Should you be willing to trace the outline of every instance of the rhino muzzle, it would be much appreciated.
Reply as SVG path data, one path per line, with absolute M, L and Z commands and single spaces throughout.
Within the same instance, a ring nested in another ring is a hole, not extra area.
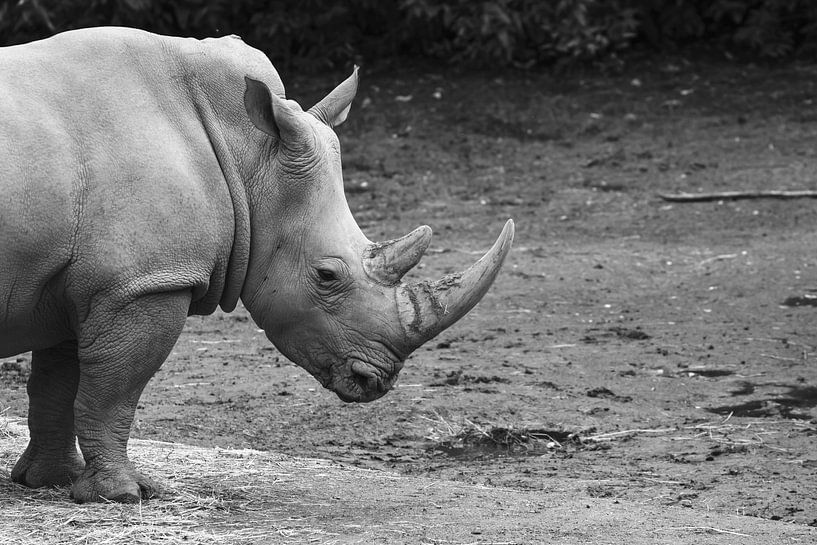
M 333 391 L 343 402 L 367 402 L 375 400 L 386 394 L 396 382 L 397 372 L 387 375 L 375 366 L 359 360 L 352 360 L 350 364 L 346 365 L 341 373 L 333 375 L 326 386 Z

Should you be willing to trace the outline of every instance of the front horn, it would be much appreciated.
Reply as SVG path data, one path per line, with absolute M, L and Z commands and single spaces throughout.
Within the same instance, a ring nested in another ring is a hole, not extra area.
M 413 350 L 435 336 L 461 318 L 482 298 L 494 281 L 512 245 L 514 233 L 514 222 L 508 219 L 498 239 L 487 253 L 466 271 L 447 275 L 438 280 L 396 286 L 400 321 L 404 331 L 406 344 Z

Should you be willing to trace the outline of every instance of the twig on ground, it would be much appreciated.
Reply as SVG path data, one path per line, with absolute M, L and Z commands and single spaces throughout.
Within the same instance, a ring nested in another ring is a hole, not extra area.
M 760 353 L 760 356 L 769 358 L 782 361 L 798 362 L 802 360 L 799 359 L 786 357 L 778 356 L 770 354 Z
M 698 530 L 703 531 L 717 533 L 734 535 L 744 537 L 752 537 L 751 535 L 737 532 L 729 530 L 725 530 L 712 527 L 704 526 L 680 526 L 676 527 L 661 528 L 657 530 L 662 531 L 692 530 Z
M 666 484 L 675 485 L 688 484 L 687 482 L 681 481 L 669 480 L 665 480 L 648 477 L 641 477 L 643 480 L 653 482 L 659 484 Z
M 717 255 L 703 260 L 696 265 L 701 268 L 702 266 L 712 262 L 724 260 L 737 258 L 740 254 L 723 254 L 721 255 Z
M 492 436 L 484 429 L 475 423 L 471 421 L 468 419 L 464 419 L 465 422 L 482 435 L 486 437 L 487 438 L 492 439 Z
M 678 430 L 675 428 L 660 428 L 658 429 L 634 429 L 624 430 L 599 434 L 582 438 L 583 441 L 605 441 L 613 439 L 617 437 L 642 433 L 651 433 L 655 434 L 670 433 Z
M 672 202 L 699 202 L 725 200 L 771 198 L 782 199 L 805 198 L 817 198 L 817 190 L 751 190 L 747 191 L 733 191 L 713 192 L 691 193 L 684 192 L 673 194 L 658 194 L 661 199 Z

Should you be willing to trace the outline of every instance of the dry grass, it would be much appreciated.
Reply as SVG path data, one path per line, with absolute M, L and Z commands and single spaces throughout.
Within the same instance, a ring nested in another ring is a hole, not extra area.
M 293 458 L 259 451 L 207 449 L 162 442 L 132 441 L 131 456 L 137 466 L 165 487 L 164 497 L 137 505 L 108 503 L 76 505 L 69 498 L 67 489 L 32 490 L 10 483 L 7 469 L 0 472 L 0 545 L 85 544 L 242 544 L 311 543 L 332 544 L 415 543 L 545 543 L 554 535 L 564 537 L 563 543 L 609 543 L 626 541 L 635 545 L 644 545 L 662 540 L 669 530 L 682 542 L 715 543 L 701 535 L 734 536 L 752 536 L 754 542 L 780 542 L 785 536 L 811 543 L 815 534 L 809 527 L 784 525 L 751 517 L 724 518 L 687 509 L 671 509 L 583 495 L 573 481 L 553 479 L 548 494 L 427 479 L 407 478 L 381 471 L 358 469 L 323 460 Z M 440 416 L 430 419 L 442 437 L 485 441 L 506 446 L 514 443 L 558 444 L 551 435 L 465 422 L 458 426 Z M 732 442 L 739 443 L 749 431 L 724 422 L 707 427 L 703 425 L 670 430 L 625 430 L 629 432 L 700 440 L 726 433 Z M 10 468 L 25 445 L 28 433 L 19 421 L 4 422 L 0 414 L 0 468 Z M 609 434 L 570 440 L 572 448 L 584 448 L 598 442 L 624 439 L 627 434 Z M 580 481 L 582 491 L 588 481 Z
M 767 439 L 776 435 L 784 435 L 792 429 L 803 431 L 817 431 L 812 423 L 794 420 L 776 421 L 772 420 L 754 421 L 730 422 L 731 415 L 720 421 L 701 423 L 689 426 L 648 429 L 631 429 L 580 437 L 582 442 L 606 442 L 625 439 L 640 435 L 655 436 L 662 436 L 672 441 L 687 441 L 706 440 L 730 448 L 738 448 L 750 446 L 763 447 L 774 450 L 777 448 Z
M 771 420 L 731 422 L 731 415 L 719 421 L 676 427 L 648 428 L 638 428 L 599 433 L 592 429 L 570 431 L 566 430 L 532 428 L 521 426 L 503 426 L 476 423 L 466 418 L 460 419 L 452 418 L 433 410 L 429 415 L 420 417 L 429 424 L 425 438 L 446 448 L 463 449 L 470 447 L 493 447 L 519 453 L 549 449 L 561 449 L 569 446 L 575 448 L 590 448 L 637 437 L 660 437 L 670 441 L 695 441 L 704 440 L 726 448 L 739 449 L 751 446 L 774 450 L 778 448 L 768 439 L 787 433 L 791 428 L 803 431 L 817 431 L 812 423 L 794 420 L 778 421 Z
M 294 458 L 260 451 L 209 449 L 151 441 L 131 441 L 130 455 L 136 466 L 166 488 L 161 499 L 130 505 L 107 503 L 76 505 L 70 500 L 67 488 L 33 490 L 10 483 L 8 472 L 27 443 L 27 433 L 21 422 L 3 422 L 0 416 L 0 469 L 0 503 L 0 545 L 85 544 L 222 544 L 226 545 L 294 543 L 346 544 L 401 543 L 475 543 L 473 528 L 477 528 L 483 543 L 516 543 L 541 542 L 542 522 L 538 514 L 544 507 L 545 498 L 522 492 L 425 479 L 417 480 L 385 472 L 354 468 L 326 460 Z M 490 533 L 504 539 L 484 541 Z
M 425 438 L 447 448 L 458 449 L 472 447 L 494 449 L 517 453 L 536 452 L 540 450 L 562 448 L 565 444 L 578 442 L 580 437 L 579 433 L 511 425 L 503 426 L 477 423 L 465 418 L 459 420 L 447 418 L 437 411 L 432 411 L 429 416 L 420 416 L 429 424 Z
M 139 468 L 159 480 L 165 489 L 161 500 L 134 505 L 111 503 L 77 505 L 70 500 L 68 488 L 33 490 L 10 482 L 7 469 L 0 469 L 0 545 L 20 545 L 68 543 L 95 544 L 151 544 L 160 543 L 230 544 L 295 542 L 332 543 L 335 536 L 310 524 L 306 517 L 297 516 L 299 501 L 309 501 L 291 494 L 271 499 L 277 481 L 309 481 L 331 470 L 333 463 L 321 460 L 294 459 L 251 450 L 200 449 L 177 444 L 147 441 L 134 441 L 131 457 Z M 0 468 L 10 468 L 27 443 L 27 430 L 18 422 L 0 419 Z

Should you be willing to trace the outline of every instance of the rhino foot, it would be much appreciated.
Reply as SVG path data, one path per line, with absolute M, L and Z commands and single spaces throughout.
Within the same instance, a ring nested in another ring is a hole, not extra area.
M 85 463 L 79 452 L 75 449 L 64 452 L 57 452 L 38 449 L 30 443 L 26 450 L 15 465 L 11 473 L 11 481 L 33 488 L 69 485 L 80 477 L 85 467 Z
M 74 483 L 71 490 L 71 498 L 78 503 L 105 501 L 111 501 L 121 503 L 135 503 L 160 496 L 161 492 L 160 487 L 153 481 L 145 477 L 132 468 L 114 468 L 102 470 L 87 468 Z

